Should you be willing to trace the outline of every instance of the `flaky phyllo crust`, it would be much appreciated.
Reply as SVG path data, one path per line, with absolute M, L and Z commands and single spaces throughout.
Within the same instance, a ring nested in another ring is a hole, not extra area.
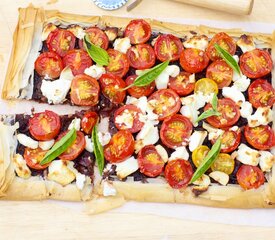
M 15 153 L 17 142 L 15 135 L 19 123 L 11 124 L 7 119 L 5 123 L 0 121 L 0 199 L 23 200 L 57 199 L 61 200 L 76 201 L 93 199 L 89 206 L 92 208 L 91 212 L 99 212 L 106 209 L 118 206 L 126 200 L 180 203 L 189 203 L 210 206 L 234 208 L 270 208 L 275 207 L 275 164 L 267 177 L 267 182 L 256 190 L 244 190 L 238 185 L 230 184 L 224 187 L 214 183 L 205 191 L 195 195 L 192 186 L 180 190 L 172 189 L 163 179 L 148 179 L 148 183 L 135 182 L 130 179 L 124 182 L 115 180 L 111 183 L 116 190 L 118 197 L 109 197 L 107 201 L 103 196 L 103 183 L 95 168 L 94 183 L 88 182 L 83 190 L 79 190 L 74 182 L 64 187 L 52 181 L 38 177 L 32 177 L 25 179 L 16 176 L 12 159 Z M 131 19 L 107 16 L 85 16 L 63 13 L 56 11 L 47 11 L 31 6 L 27 8 L 19 9 L 19 20 L 13 38 L 14 43 L 1 96 L 5 99 L 31 99 L 33 84 L 33 66 L 41 47 L 41 36 L 43 27 L 50 23 L 65 26 L 75 24 L 85 27 L 92 25 L 118 27 L 123 29 Z M 203 26 L 196 26 L 162 22 L 150 19 L 146 19 L 150 24 L 153 31 L 173 34 L 180 37 L 188 36 L 194 32 L 211 37 L 215 34 L 222 31 L 233 37 L 238 37 L 246 33 L 238 29 L 220 29 Z M 273 62 L 275 62 L 275 34 L 248 33 L 253 36 L 257 47 L 262 48 L 271 48 Z M 272 73 L 273 77 L 275 73 L 274 67 Z M 99 208 L 94 210 L 95 206 Z

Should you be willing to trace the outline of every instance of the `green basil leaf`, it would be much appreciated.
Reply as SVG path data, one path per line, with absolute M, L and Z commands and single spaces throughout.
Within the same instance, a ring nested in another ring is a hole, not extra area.
M 75 128 L 73 128 L 64 136 L 57 142 L 53 145 L 53 146 L 46 154 L 40 163 L 40 165 L 43 165 L 48 163 L 52 161 L 57 157 L 67 150 L 72 144 L 75 140 L 77 136 Z
M 216 141 L 214 145 L 213 145 L 211 149 L 206 156 L 203 161 L 197 169 L 193 175 L 192 180 L 191 178 L 190 183 L 192 183 L 201 177 L 209 168 L 216 159 L 217 158 L 219 153 L 220 153 L 221 147 L 221 141 L 220 136 Z
M 214 111 L 219 112 L 217 110 L 218 100 L 217 96 L 218 95 L 214 94 L 212 100 L 212 107 Z
M 159 64 L 147 71 L 143 74 L 139 76 L 135 79 L 134 83 L 133 83 L 122 90 L 125 90 L 134 86 L 142 87 L 145 86 L 149 85 L 152 82 L 162 73 L 169 64 L 169 61 L 165 61 L 165 62 Z
M 215 49 L 216 49 L 219 54 L 226 62 L 232 69 L 240 75 L 241 75 L 240 67 L 239 66 L 237 62 L 232 56 L 230 53 L 229 53 L 224 49 L 217 44 L 214 44 Z
M 97 165 L 100 173 L 102 175 L 104 167 L 104 159 L 103 148 L 100 142 L 99 141 L 98 136 L 98 132 L 97 125 L 95 125 L 92 132 L 92 140 L 94 144 L 94 152 L 96 160 Z
M 87 52 L 94 62 L 95 62 L 99 65 L 103 66 L 107 66 L 109 63 L 109 56 L 106 50 L 103 49 L 90 42 L 90 41 L 87 35 L 85 35 L 84 40 L 84 45 Z
M 219 112 L 214 110 L 215 109 L 209 109 L 207 110 L 200 115 L 197 119 L 196 122 L 198 122 L 206 118 L 213 116 L 219 116 L 222 114 L 220 113 Z

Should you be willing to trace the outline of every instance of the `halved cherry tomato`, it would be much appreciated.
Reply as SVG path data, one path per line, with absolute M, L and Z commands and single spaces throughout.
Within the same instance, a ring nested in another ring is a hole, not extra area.
M 275 91 L 270 83 L 263 79 L 258 79 L 254 81 L 251 84 L 248 89 L 248 94 L 249 102 L 256 108 L 261 107 L 265 107 L 270 106 L 271 108 L 274 104 L 275 102 Z
M 45 141 L 50 140 L 54 138 L 59 134 L 61 127 L 60 117 L 55 113 L 51 111 L 47 110 L 45 112 L 35 113 L 34 116 L 29 119 L 29 130 L 31 135 L 37 140 L 41 141 Z
M 192 160 L 195 166 L 198 168 L 210 150 L 207 145 L 202 145 L 198 147 L 192 152 Z
M 165 177 L 169 185 L 173 188 L 177 189 L 185 187 L 187 187 L 187 186 L 191 179 L 193 174 L 193 170 L 191 164 L 186 160 L 182 159 L 179 159 L 175 160 L 169 161 L 165 168 Z
M 75 76 L 73 80 L 72 79 L 71 90 L 71 100 L 73 104 L 83 106 L 95 106 L 98 102 L 100 88 L 98 83 L 97 80 L 89 76 L 84 74 L 80 74 L 80 75 Z
M 244 134 L 247 141 L 250 145 L 257 149 L 262 150 L 266 150 L 272 148 L 274 145 L 275 147 L 275 135 L 273 130 L 270 126 L 266 125 L 267 126 L 262 125 L 257 127 L 252 128 L 247 125 L 244 129 Z
M 180 74 L 175 77 L 170 77 L 168 85 L 170 89 L 174 90 L 179 96 L 185 96 L 189 94 L 194 90 L 195 84 L 195 77 L 192 77 L 190 73 L 186 72 L 180 72 Z
M 130 21 L 130 22 L 126 27 L 124 34 L 125 37 L 129 37 L 130 39 L 131 44 L 137 44 L 144 43 L 148 41 L 151 35 L 151 27 L 149 23 L 142 19 L 137 19 Z
M 149 97 L 148 102 L 151 106 L 153 108 L 153 112 L 159 116 L 159 120 L 163 120 L 165 118 L 173 115 L 177 113 L 179 110 L 181 106 L 181 102 L 179 97 L 173 90 L 169 89 L 162 89 L 155 92 Z
M 104 156 L 106 160 L 112 163 L 117 163 L 121 162 L 132 155 L 134 151 L 134 139 L 130 131 L 128 130 L 121 130 L 112 136 L 112 137 L 110 141 L 104 148 Z
M 126 86 L 125 82 L 119 77 L 116 76 L 111 74 L 103 74 L 100 79 L 100 82 L 101 90 L 104 96 L 106 97 L 112 102 L 116 104 L 118 104 L 122 103 L 126 95 L 126 91 L 124 90 L 122 91 L 121 89 L 125 88 Z
M 219 116 L 213 116 L 209 117 L 206 119 L 208 123 L 217 128 L 224 128 L 229 127 L 235 124 L 238 120 L 240 116 L 239 106 L 232 100 L 229 98 L 218 99 L 218 108 L 217 106 L 218 112 L 222 114 Z M 211 108 L 212 108 L 210 103 L 209 103 L 205 106 L 204 111 L 205 111 Z
M 166 146 L 170 148 L 175 148 L 181 146 L 186 146 L 187 144 L 187 140 L 191 135 L 193 127 L 192 123 L 191 122 L 188 118 L 184 116 L 179 114 L 176 114 L 172 116 L 165 119 L 162 124 L 160 131 L 160 136 L 162 143 Z
M 85 143 L 85 138 L 84 134 L 80 131 L 77 131 L 77 136 L 75 140 L 69 148 L 64 152 L 60 155 L 59 156 L 60 159 L 65 160 L 73 160 L 77 158 L 83 151 L 85 149 L 86 141 Z M 68 131 L 61 133 L 58 137 L 56 141 L 58 141 L 67 134 Z
M 64 57 L 63 56 L 63 60 L 64 66 L 68 66 L 71 68 L 73 75 L 83 74 L 85 69 L 91 66 L 92 65 L 92 61 L 88 53 L 83 50 L 79 49 L 74 49 L 69 51 L 68 51 Z
M 109 45 L 109 40 L 107 35 L 100 28 L 96 27 L 91 27 L 85 30 L 85 31 L 88 36 L 88 40 L 89 39 L 91 43 L 104 49 L 107 50 Z M 83 40 L 79 40 L 79 44 L 80 48 L 84 48 L 83 44 Z
M 197 73 L 203 71 L 207 66 L 209 62 L 209 58 L 207 56 L 205 52 L 199 49 L 193 48 L 187 48 L 189 49 L 185 49 L 181 52 L 180 59 L 180 64 L 185 71 L 192 73 Z
M 233 151 L 239 146 L 241 139 L 241 132 L 239 128 L 237 131 L 235 131 L 228 129 L 226 130 L 225 128 L 225 132 L 221 135 L 221 152 L 224 153 L 228 153 Z M 212 139 L 211 142 L 213 145 L 216 141 L 216 139 Z
M 156 177 L 160 175 L 163 172 L 164 168 L 164 161 L 163 161 L 161 156 L 157 151 L 154 145 L 147 145 L 140 150 L 137 158 L 140 170 L 140 172 L 150 177 Z
M 147 69 L 152 67 L 155 63 L 155 54 L 153 48 L 148 44 L 139 44 L 129 48 L 127 51 L 127 56 L 131 67 L 138 69 Z
M 214 46 L 214 44 L 217 44 L 228 52 L 232 55 L 234 55 L 236 51 L 236 44 L 232 37 L 223 32 L 219 32 L 221 33 L 217 33 L 211 40 L 206 50 L 206 52 L 209 58 L 213 61 L 220 59 L 221 59 Z
M 49 34 L 46 41 L 48 49 L 52 52 L 56 52 L 59 56 L 63 57 L 69 50 L 74 49 L 75 45 L 76 38 L 73 33 L 67 30 L 63 29 L 56 29 Z
M 232 81 L 233 77 L 233 69 L 230 67 L 228 65 L 224 60 L 219 60 L 215 61 L 208 66 L 206 73 L 206 77 L 213 80 L 217 83 L 219 89 L 221 89 L 230 85 Z
M 260 187 L 260 186 L 264 184 L 265 179 L 264 175 L 262 171 L 259 167 L 255 166 L 246 165 L 242 165 L 239 169 L 236 175 L 237 176 L 237 180 L 239 184 L 243 189 L 247 190 L 252 189 L 256 189 Z
M 161 35 L 158 37 L 154 46 L 154 50 L 156 55 L 159 60 L 163 62 L 167 60 L 171 61 L 175 61 L 178 60 L 183 49 L 183 45 L 180 39 L 177 37 L 173 35 L 169 34 L 163 34 L 165 35 Z
M 35 69 L 36 71 L 40 76 L 52 78 L 57 78 L 59 77 L 61 72 L 63 69 L 63 65 L 62 60 L 59 55 L 53 52 L 43 52 L 45 53 L 41 53 L 35 62 Z
M 126 54 L 120 52 L 114 49 L 109 49 L 107 50 L 109 57 L 109 63 L 107 67 L 106 68 L 106 72 L 109 73 L 110 73 L 122 78 L 128 72 L 129 68 L 129 62 L 127 58 Z
M 50 163 L 42 165 L 40 165 L 40 163 L 46 154 L 47 152 L 47 150 L 43 150 L 40 148 L 35 149 L 31 149 L 27 147 L 26 147 L 24 151 L 24 158 L 26 161 L 26 163 L 30 168 L 38 170 L 42 170 L 46 168 L 50 165 Z
M 214 171 L 220 171 L 225 173 L 229 175 L 230 174 L 234 171 L 235 163 L 233 158 L 228 154 L 224 153 L 220 153 L 211 166 L 211 170 Z
M 201 92 L 205 95 L 207 95 L 213 93 L 218 93 L 218 86 L 216 82 L 211 79 L 207 78 L 202 78 L 195 83 L 195 87 L 194 91 L 195 93 L 200 92 Z
M 125 105 L 116 110 L 114 114 L 114 118 L 115 126 L 120 130 L 128 130 L 132 133 L 136 133 L 136 132 L 140 131 L 144 124 L 145 123 L 139 120 L 139 119 L 142 114 L 142 112 L 139 108 L 134 105 L 130 104 L 126 104 L 128 105 Z
M 241 55 L 240 60 L 240 68 L 243 74 L 250 78 L 259 78 L 264 76 L 270 73 L 271 72 L 273 63 L 270 55 L 267 51 L 259 49 L 255 49 L 251 51 L 249 51 Z
M 155 86 L 155 82 L 154 81 L 149 84 L 149 85 L 141 87 L 134 86 L 130 88 L 127 89 L 128 93 L 132 96 L 138 98 L 142 97 L 143 96 L 149 96 L 154 90 Z M 127 85 L 128 86 L 132 84 L 138 76 L 136 75 L 132 75 L 128 77 L 127 77 L 126 81 L 125 81 Z
M 99 117 L 97 113 L 96 112 L 88 111 L 84 114 L 84 116 L 81 121 L 81 127 L 83 131 L 87 134 L 91 134 L 94 126 L 95 126 L 98 121 Z

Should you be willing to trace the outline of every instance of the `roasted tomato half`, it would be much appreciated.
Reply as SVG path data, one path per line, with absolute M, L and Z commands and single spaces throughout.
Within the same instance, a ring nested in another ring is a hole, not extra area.
M 202 145 L 198 147 L 192 152 L 192 160 L 195 166 L 198 168 L 210 150 L 207 145 Z
M 134 86 L 130 88 L 127 89 L 128 93 L 132 96 L 136 98 L 139 98 L 143 96 L 148 96 L 154 91 L 155 87 L 155 83 L 154 81 L 149 84 L 149 85 L 141 87 Z M 127 86 L 131 85 L 135 80 L 138 76 L 136 75 L 132 75 L 128 77 L 127 76 L 126 82 L 125 80 Z
M 206 50 L 206 52 L 209 58 L 213 61 L 220 59 L 222 59 L 221 58 L 215 48 L 214 45 L 217 44 L 228 52 L 232 55 L 234 55 L 236 51 L 236 44 L 232 37 L 223 32 L 219 32 L 221 33 L 217 33 L 211 40 Z
M 259 167 L 255 166 L 246 165 L 242 165 L 239 169 L 236 175 L 237 176 L 237 180 L 239 184 L 243 189 L 247 190 L 252 189 L 256 189 L 260 187 L 260 186 L 264 184 L 265 179 L 264 175 L 262 171 Z
M 173 188 L 177 189 L 185 187 L 187 187 L 187 186 L 191 179 L 193 174 L 193 170 L 191 164 L 186 160 L 182 159 L 179 159 L 175 160 L 169 161 L 165 168 L 165 177 L 169 185 Z
M 47 110 L 45 112 L 37 113 L 35 113 L 33 117 L 29 119 L 29 130 L 31 135 L 37 140 L 41 141 L 45 141 L 50 140 L 54 138 L 59 134 L 61 127 L 60 117 L 55 113 L 51 111 Z
M 211 166 L 211 170 L 214 171 L 220 171 L 225 173 L 229 175 L 230 174 L 234 171 L 235 163 L 234 159 L 228 154 L 224 153 L 220 153 Z
M 154 113 L 158 115 L 159 116 L 159 120 L 162 120 L 177 113 L 179 110 L 181 106 L 181 102 L 179 97 L 173 90 L 169 89 L 162 89 L 155 92 L 149 97 L 148 102 L 152 108 Z
M 263 79 L 258 79 L 254 81 L 251 84 L 248 89 L 248 94 L 249 102 L 256 108 L 261 107 L 265 107 L 270 106 L 271 108 L 274 104 L 275 102 L 275 91 L 270 83 Z
M 88 53 L 83 50 L 79 49 L 75 49 L 68 51 L 64 57 L 63 56 L 63 60 L 64 66 L 69 66 L 71 69 L 74 76 L 76 75 L 83 74 L 85 69 L 91 66 L 92 65 L 92 61 Z
M 121 162 L 132 155 L 134 151 L 134 140 L 133 136 L 129 130 L 121 130 L 112 136 L 112 137 L 110 141 L 104 148 L 104 156 L 106 160 L 112 163 L 117 163 Z
M 129 62 L 127 58 L 126 54 L 120 52 L 114 49 L 109 49 L 107 50 L 109 57 L 109 63 L 107 67 L 106 68 L 106 72 L 112 74 L 113 74 L 121 78 L 125 76 L 129 69 Z
M 85 149 L 86 141 L 85 143 L 85 138 L 84 134 L 80 131 L 77 131 L 77 136 L 75 140 L 69 148 L 64 152 L 60 155 L 59 156 L 60 159 L 65 160 L 73 160 L 77 158 L 83 151 Z M 68 133 L 68 131 L 61 133 L 58 137 L 56 141 L 58 141 Z
M 127 56 L 131 67 L 138 69 L 147 69 L 152 67 L 155 63 L 155 54 L 153 48 L 148 44 L 139 44 L 129 48 L 127 52 Z
M 109 41 L 108 37 L 100 28 L 96 27 L 91 27 L 85 30 L 85 31 L 88 36 L 89 39 L 91 43 L 104 49 L 107 50 L 109 45 Z M 79 44 L 80 48 L 83 48 L 83 40 L 79 40 Z
M 61 57 L 57 54 L 53 52 L 43 52 L 45 53 L 41 53 L 35 62 L 35 69 L 36 71 L 39 75 L 47 78 L 48 77 L 53 79 L 59 77 L 61 72 L 63 69 L 63 65 Z
M 217 83 L 219 89 L 221 89 L 230 85 L 232 81 L 233 77 L 233 69 L 230 67 L 228 65 L 224 60 L 219 60 L 215 61 L 208 66 L 206 73 L 206 77 L 213 80 Z
M 125 37 L 129 37 L 131 44 L 139 44 L 144 43 L 148 41 L 151 35 L 151 25 L 144 20 L 140 19 L 136 19 L 131 21 L 130 22 L 126 27 L 124 34 Z
M 114 118 L 115 126 L 120 130 L 128 130 L 132 133 L 136 133 L 136 132 L 140 131 L 144 124 L 145 123 L 140 120 L 141 119 L 143 115 L 141 110 L 137 107 L 135 105 L 130 104 L 126 105 L 125 105 L 116 110 L 114 114 Z
M 56 52 L 59 56 L 64 57 L 67 52 L 72 49 L 74 49 L 75 45 L 76 38 L 73 33 L 67 30 L 63 29 L 57 29 L 53 31 L 48 35 L 46 42 L 48 49 L 52 52 Z
M 217 128 L 224 128 L 229 127 L 235 124 L 238 120 L 240 116 L 239 106 L 232 100 L 228 98 L 218 99 L 218 108 L 217 106 L 218 112 L 222 115 L 218 116 L 213 116 L 209 117 L 206 119 L 208 123 Z M 205 106 L 204 111 L 205 111 L 211 108 L 212 108 L 210 103 L 209 103 Z
M 200 92 L 204 94 L 204 95 L 208 95 L 209 94 L 214 93 L 218 94 L 218 86 L 216 82 L 211 79 L 207 78 L 203 78 L 199 80 L 195 83 L 195 85 L 194 92 L 196 93 Z
M 47 150 L 43 150 L 40 148 L 35 149 L 25 148 L 24 153 L 24 158 L 26 161 L 26 163 L 30 168 L 38 170 L 42 170 L 48 167 L 50 163 L 42 165 L 40 165 L 40 163 L 48 151 Z
M 81 121 L 81 127 L 83 131 L 87 134 L 91 134 L 94 126 L 95 126 L 98 121 L 99 117 L 97 113 L 92 111 L 87 111 L 84 115 L 84 116 Z
M 182 115 L 178 114 L 177 114 L 165 119 L 162 124 L 160 132 L 160 136 L 162 143 L 166 146 L 170 148 L 175 148 L 181 146 L 185 146 L 187 145 L 187 141 L 191 135 L 193 127 L 193 126 L 190 120 L 186 117 Z
M 163 62 L 167 60 L 171 61 L 175 61 L 178 60 L 183 49 L 183 45 L 180 39 L 177 37 L 173 35 L 169 34 L 163 34 L 165 35 L 160 35 L 157 39 L 154 46 L 155 53 L 158 59 Z
M 194 90 L 195 84 L 195 76 L 196 75 L 185 72 L 180 72 L 180 74 L 175 77 L 170 77 L 168 85 L 170 89 L 174 90 L 179 96 L 185 96 L 189 94 Z
M 249 51 L 241 55 L 240 60 L 240 68 L 243 74 L 250 78 L 259 78 L 264 76 L 270 73 L 271 72 L 273 63 L 270 55 L 267 51 L 259 49 L 255 49 L 251 51 Z
M 126 88 L 126 85 L 124 81 L 121 78 L 111 74 L 103 74 L 100 79 L 100 82 L 101 90 L 104 96 L 106 97 L 112 102 L 116 104 L 118 104 L 122 103 L 126 95 L 126 91 L 121 89 Z
M 269 126 L 268 125 L 264 126 L 263 125 L 256 127 L 249 127 L 247 124 L 244 129 L 244 134 L 247 141 L 250 145 L 257 149 L 262 150 L 266 150 L 272 148 L 274 145 L 275 147 L 275 137 L 273 129 Z
M 163 161 L 161 156 L 157 151 L 155 146 L 153 145 L 147 145 L 140 150 L 138 154 L 138 162 L 140 170 L 140 172 L 150 177 L 156 177 L 160 175 L 163 172 L 164 168 L 164 161 Z
M 98 102 L 100 88 L 98 83 L 97 80 L 89 76 L 84 74 L 80 74 L 80 75 L 75 76 L 73 80 L 72 79 L 71 90 L 70 96 L 71 94 L 71 100 L 73 104 L 83 106 L 95 106 Z
M 192 73 L 197 73 L 203 71 L 207 66 L 209 62 L 209 59 L 205 52 L 199 49 L 193 48 L 189 48 L 183 50 L 180 56 L 180 64 L 185 71 Z

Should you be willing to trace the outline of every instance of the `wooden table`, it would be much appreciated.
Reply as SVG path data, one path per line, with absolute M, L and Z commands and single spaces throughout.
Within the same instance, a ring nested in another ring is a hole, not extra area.
M 89 216 L 74 210 L 65 208 L 60 204 L 56 204 L 52 202 L 2 202 L 0 204 L 0 239 L 78 239 L 172 239 L 246 239 L 253 237 L 253 239 L 275 239 L 275 228 L 251 227 L 245 227 L 208 223 L 202 223 L 182 220 L 174 218 L 162 217 L 146 214 L 106 213 L 95 216 Z M 42 6 L 48 9 L 59 9 L 63 11 L 89 15 L 110 14 L 119 16 L 148 17 L 156 18 L 160 17 L 165 18 L 189 18 L 219 20 L 233 22 L 247 21 L 254 22 L 262 22 L 275 24 L 275 0 L 255 0 L 254 10 L 250 16 L 237 16 L 200 8 L 190 6 L 168 0 L 144 0 L 139 6 L 129 13 L 126 12 L 125 7 L 117 11 L 109 12 L 99 9 L 89 0 L 33 0 L 32 3 L 37 6 Z M 0 44 L 0 84 L 4 77 L 6 68 L 12 43 L 12 33 L 15 27 L 17 20 L 17 7 L 25 7 L 31 2 L 27 0 L 0 0 L 0 27 L 1 31 Z

